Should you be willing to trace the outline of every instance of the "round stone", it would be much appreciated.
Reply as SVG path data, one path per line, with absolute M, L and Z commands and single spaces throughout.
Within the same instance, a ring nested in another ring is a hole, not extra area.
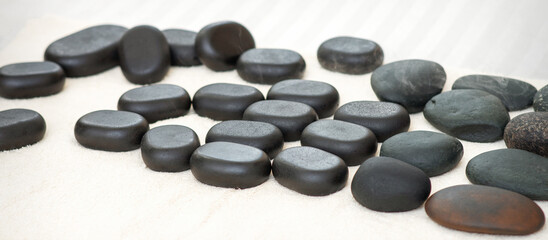
M 283 49 L 249 49 L 240 56 L 237 62 L 237 71 L 240 77 L 246 81 L 253 83 L 266 84 L 273 84 L 283 80 L 295 78 L 299 79 L 303 77 L 306 65 L 304 60 L 300 54 L 294 51 Z
M 12 64 L 4 66 L 0 69 L 0 96 L 11 99 L 16 98 L 29 98 L 52 95 L 58 93 L 62 90 L 65 83 L 65 75 L 63 70 L 57 63 L 47 61 L 45 62 L 29 62 Z
M 384 54 L 382 48 L 376 43 L 369 40 L 352 37 L 342 36 L 329 39 L 322 43 L 318 49 L 317 54 L 318 61 L 322 67 L 330 71 L 338 72 L 348 74 L 363 74 L 371 72 L 381 65 L 382 65 L 384 58 Z
M 46 129 L 46 124 L 44 119 L 38 112 L 27 109 L 10 109 L 8 110 L 0 111 L 0 151 L 10 150 L 19 148 L 39 142 L 44 137 Z
M 201 63 L 197 56 L 195 49 L 195 40 L 197 33 L 192 31 L 185 30 L 179 29 L 167 29 L 162 31 L 167 40 L 170 49 L 171 63 L 172 66 L 190 66 L 201 65 Z
M 547 85 L 540 89 L 539 89 L 537 93 L 535 94 L 533 104 L 534 111 L 541 112 L 548 112 L 548 85 Z
M 538 154 L 545 157 L 548 157 L 548 112 L 528 112 L 530 113 L 525 113 L 512 118 L 506 126 L 504 132 L 504 140 L 508 148 L 514 148 L 521 149 Z
M 244 111 L 253 103 L 264 100 L 263 94 L 257 89 L 253 87 L 244 85 L 224 83 L 217 83 L 204 86 L 195 93 L 193 99 L 193 107 L 198 115 L 210 118 L 216 120 L 238 120 L 242 119 Z

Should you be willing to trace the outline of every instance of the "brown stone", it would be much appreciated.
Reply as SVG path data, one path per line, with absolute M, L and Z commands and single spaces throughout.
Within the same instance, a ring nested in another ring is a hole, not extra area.
M 513 148 L 520 149 L 535 153 L 548 158 L 548 112 L 529 112 L 517 116 L 510 120 L 505 128 L 504 135 L 504 140 L 508 148 Z

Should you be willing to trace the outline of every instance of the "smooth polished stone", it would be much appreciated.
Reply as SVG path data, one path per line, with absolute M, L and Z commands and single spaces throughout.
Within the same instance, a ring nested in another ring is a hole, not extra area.
M 332 154 L 316 148 L 308 147 L 294 147 L 285 150 L 278 154 L 273 161 L 272 167 L 272 171 L 276 181 L 285 187 L 302 194 L 313 196 L 325 196 L 336 192 L 344 188 L 348 177 L 348 169 L 342 159 Z
M 422 111 L 426 103 L 433 97 L 441 92 L 446 81 L 446 74 L 442 66 L 434 62 L 423 60 L 403 60 L 384 65 L 376 69 L 371 76 L 371 85 L 373 90 L 380 101 L 384 101 L 397 103 L 406 108 L 409 113 L 416 113 Z
M 143 135 L 149 130 L 149 125 L 145 118 L 138 114 L 132 112 L 108 110 L 99 110 L 87 114 L 83 116 L 76 122 L 74 132 L 76 140 L 83 146 L 87 148 L 106 151 L 118 152 L 139 149 Z
M 190 66 L 201 65 L 195 50 L 195 41 L 197 33 L 192 31 L 185 30 L 179 29 L 167 29 L 162 31 L 167 40 L 170 49 L 171 63 L 172 66 Z
M 301 138 L 301 145 L 313 147 L 329 152 L 338 156 L 344 160 L 347 166 L 354 166 L 359 165 L 369 158 L 375 155 L 377 148 L 377 141 L 374 133 L 365 127 L 352 123 L 336 120 L 325 119 L 311 123 L 303 130 Z
M 437 223 L 445 227 L 457 230 L 476 233 L 515 235 L 525 235 L 533 233 L 541 229 L 545 222 L 545 217 L 543 211 L 536 203 L 524 196 L 507 190 L 492 187 L 476 185 L 457 185 L 440 190 L 431 196 L 425 204 L 425 209 L 428 216 Z
M 303 77 L 306 65 L 304 60 L 300 54 L 292 50 L 280 49 L 249 49 L 240 56 L 237 62 L 237 71 L 240 77 L 246 81 L 253 83 L 266 84 L 274 84 L 283 80 L 290 79 L 299 79 Z
M 511 119 L 505 128 L 504 135 L 504 140 L 508 148 L 515 148 L 524 150 L 541 155 L 541 156 L 548 157 L 548 112 L 529 112 L 517 116 Z
M 339 99 L 340 99 L 338 91 L 331 85 L 327 83 L 318 81 L 306 80 L 291 79 L 289 80 L 285 80 L 277 83 L 272 86 L 267 94 L 267 100 L 284 100 L 304 103 L 314 108 L 319 118 L 325 118 L 334 114 L 339 105 Z
M 38 112 L 27 109 L 7 109 L 9 110 L 0 111 L 0 151 L 15 149 L 36 143 L 43 139 L 46 131 L 46 124 L 44 119 Z
M 266 154 L 262 151 L 256 148 L 241 144 L 226 142 L 212 142 L 204 145 L 195 150 L 191 157 L 190 163 L 191 171 L 195 178 L 201 182 L 209 185 L 228 188 L 238 188 L 240 189 L 253 187 L 259 185 L 268 180 L 271 169 L 271 164 Z
M 44 62 L 29 62 L 12 64 L 4 66 L 0 69 L 0 96 L 11 99 L 16 98 L 29 98 L 52 95 L 58 93 L 62 90 L 65 83 L 65 75 L 63 70 L 57 63 L 46 61 Z
M 257 89 L 251 86 L 226 83 L 216 83 L 202 87 L 194 94 L 193 101 L 193 107 L 198 115 L 210 118 L 216 120 L 238 120 L 242 119 L 244 111 L 252 104 L 259 101 L 264 100 L 263 94 Z
M 548 85 L 545 86 L 538 90 L 534 97 L 533 107 L 535 112 L 548 112 Z
M 382 48 L 376 43 L 370 40 L 352 37 L 342 36 L 329 39 L 322 43 L 318 49 L 317 54 L 318 61 L 323 68 L 331 71 L 354 75 L 361 74 L 365 74 L 373 71 L 383 63 L 384 55 Z
M 435 127 L 445 133 L 463 140 L 475 142 L 493 142 L 502 139 L 504 129 L 509 120 L 509 114 L 499 98 L 486 92 L 479 90 L 454 90 L 442 93 L 432 98 L 426 105 L 423 113 L 425 118 Z
M 137 113 L 144 117 L 150 124 L 160 120 L 182 116 L 188 113 L 191 103 L 190 97 L 186 90 L 176 85 L 168 84 L 155 84 L 153 85 L 145 86 L 132 89 L 126 92 L 119 98 L 118 105 L 118 110 L 133 112 Z
M 410 116 L 406 109 L 399 105 L 394 103 L 370 101 L 354 101 L 343 105 L 335 112 L 334 119 L 354 123 L 366 127 L 375 133 L 378 142 L 382 142 L 394 135 L 402 132 L 406 132 L 409 128 L 410 122 Z

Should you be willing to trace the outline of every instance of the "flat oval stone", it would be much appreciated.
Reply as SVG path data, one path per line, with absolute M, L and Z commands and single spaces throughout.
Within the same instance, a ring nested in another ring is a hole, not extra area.
M 197 180 L 203 183 L 214 186 L 229 188 L 248 188 L 256 186 L 268 180 L 271 169 L 271 165 L 267 155 L 262 151 L 256 148 L 241 144 L 226 142 L 212 142 L 204 145 L 195 150 L 191 157 L 190 164 L 192 173 Z
M 497 97 L 481 90 L 454 90 L 442 93 L 432 98 L 426 105 L 423 113 L 425 118 L 435 127 L 445 133 L 463 140 L 475 142 L 493 142 L 502 139 L 504 128 L 509 120 L 509 115 L 505 107 Z
M 445 134 L 427 131 L 413 131 L 398 134 L 386 140 L 382 145 L 380 151 L 380 156 L 391 157 L 408 163 L 422 170 L 430 177 L 437 176 L 449 171 L 457 165 L 463 156 L 463 144 L 457 139 Z
M 414 113 L 422 111 L 426 103 L 433 97 L 441 92 L 446 81 L 446 74 L 442 66 L 434 62 L 423 60 L 403 60 L 384 65 L 376 69 L 371 76 L 371 85 L 373 90 L 380 101 L 385 101 L 397 103 L 406 108 L 409 113 Z
M 369 158 L 375 155 L 377 148 L 377 141 L 374 133 L 363 126 L 347 122 L 336 120 L 325 119 L 311 123 L 303 130 L 301 138 L 301 145 L 313 147 L 329 152 L 338 156 L 344 160 L 347 166 L 354 166 L 362 163 Z
M 318 81 L 306 80 L 291 79 L 279 82 L 273 85 L 270 89 L 267 95 L 267 99 L 272 100 L 284 100 L 304 103 L 314 108 L 319 118 L 325 118 L 334 114 L 339 105 L 339 99 L 340 99 L 338 91 L 330 84 Z
M 154 27 L 150 26 L 138 26 L 129 30 L 125 33 L 120 41 L 118 51 L 120 59 L 120 65 L 123 73 L 127 80 L 136 84 L 149 84 L 161 81 L 168 72 L 170 64 L 170 49 L 166 38 L 163 33 Z
M 12 64 L 4 66 L 0 69 L 0 96 L 11 99 L 16 98 L 29 98 L 52 95 L 58 93 L 62 90 L 65 83 L 65 75 L 63 70 L 57 63 L 46 61 L 44 62 L 29 62 Z
M 60 65 L 64 70 L 67 77 L 79 77 L 93 75 L 107 70 L 117 66 L 119 62 L 118 53 L 118 49 L 119 41 L 127 30 L 127 28 L 115 25 L 99 25 L 90 27 L 57 40 L 49 45 L 45 52 L 45 60 L 54 62 Z
M 99 150 L 117 152 L 133 150 L 139 148 L 143 136 L 149 129 L 149 125 L 145 118 L 138 114 L 132 112 L 108 110 L 99 110 L 87 114 L 83 116 L 76 122 L 74 132 L 76 140 L 83 146 L 87 148 Z
M 515 148 L 524 150 L 541 155 L 541 156 L 548 157 L 548 112 L 528 112 L 530 113 L 525 113 L 512 118 L 506 126 L 504 132 L 504 140 L 508 148 Z
M 547 85 L 540 89 L 539 89 L 537 93 L 535 94 L 533 104 L 534 111 L 541 112 L 548 112 L 548 85 Z
M 317 52 L 317 57 L 320 64 L 323 68 L 331 71 L 355 75 L 368 73 L 373 71 L 383 63 L 384 55 L 382 48 L 376 43 L 372 41 L 364 39 L 352 37 L 343 36 L 329 39 L 321 44 Z
M 238 120 L 242 119 L 244 111 L 253 103 L 264 100 L 263 94 L 257 89 L 253 87 L 244 85 L 225 83 L 216 83 L 202 87 L 194 94 L 193 101 L 193 107 L 198 115 L 210 118 L 216 120 Z
M 283 49 L 249 49 L 240 56 L 237 62 L 237 71 L 240 77 L 246 81 L 253 83 L 266 84 L 273 84 L 286 79 L 291 79 L 295 78 L 299 79 L 303 77 L 306 65 L 304 60 L 300 54 L 294 51 Z
M 200 145 L 199 139 L 196 133 L 191 129 L 187 127 L 179 125 L 166 125 L 164 126 L 156 127 L 146 132 L 141 141 L 141 154 L 145 164 L 151 170 L 163 172 L 178 172 L 190 169 L 190 158 L 192 154 Z
M 126 92 L 119 98 L 118 105 L 118 110 L 133 112 L 137 113 L 144 117 L 150 124 L 160 120 L 182 116 L 188 113 L 191 103 L 190 97 L 186 90 L 176 85 L 168 84 L 155 84 L 153 85 L 145 86 L 132 89 Z
M 44 137 L 46 129 L 46 124 L 44 119 L 38 112 L 27 109 L 10 109 L 8 110 L 0 111 L 0 151 L 10 150 L 19 148 L 39 142 Z
M 325 196 L 336 192 L 344 188 L 348 177 L 348 169 L 342 159 L 332 154 L 319 149 L 305 146 L 306 147 L 295 147 L 287 149 L 278 154 L 273 161 L 272 167 L 272 171 L 276 181 L 285 187 L 302 194 L 313 196 Z
M 301 103 L 282 100 L 264 100 L 251 104 L 245 111 L 243 117 L 244 120 L 257 121 L 269 123 L 277 127 L 282 131 L 285 141 L 296 141 L 300 139 L 302 132 L 307 125 L 317 120 L 317 115 L 311 107 L 305 104 Z
M 210 24 L 202 28 L 197 35 L 195 45 L 197 55 L 202 63 L 213 71 L 225 71 L 232 70 L 236 68 L 237 61 L 241 54 L 250 49 L 255 48 L 255 42 L 250 32 L 242 25 L 238 23 L 229 21 L 222 21 Z
M 195 40 L 197 33 L 192 31 L 185 30 L 179 29 L 168 29 L 162 31 L 168 42 L 170 50 L 171 61 L 171 65 L 176 66 L 190 66 L 201 65 L 195 50 Z
M 482 75 L 469 75 L 458 78 L 453 84 L 452 89 L 476 89 L 485 91 L 498 97 L 506 107 L 510 111 L 520 110 L 532 105 L 534 96 L 537 91 L 535 87 L 528 83 L 518 80 L 510 78 L 496 76 Z
M 431 188 L 430 180 L 426 174 L 418 168 L 399 160 L 388 157 L 373 157 L 361 164 L 354 176 L 351 186 L 351 190 L 354 197 L 360 204 L 372 210 L 384 212 L 398 212 L 409 211 L 420 207 L 430 194 Z
M 378 142 L 382 142 L 394 135 L 408 130 L 410 123 L 410 117 L 406 109 L 399 105 L 394 103 L 370 101 L 354 101 L 343 105 L 335 112 L 334 119 L 354 123 L 366 127 L 375 133 Z
M 445 227 L 457 230 L 476 233 L 515 235 L 524 235 L 533 233 L 541 229 L 544 224 L 545 220 L 544 214 L 542 210 L 536 203 L 524 196 L 513 192 L 498 188 L 476 185 L 458 185 L 443 189 L 431 196 L 425 204 L 425 210 L 429 217 L 437 223 Z
M 208 132 L 206 136 L 206 143 L 222 141 L 238 143 L 258 148 L 262 150 L 272 159 L 282 150 L 284 143 L 283 134 L 277 127 L 269 123 L 240 120 L 227 120 L 219 123 L 213 126 Z

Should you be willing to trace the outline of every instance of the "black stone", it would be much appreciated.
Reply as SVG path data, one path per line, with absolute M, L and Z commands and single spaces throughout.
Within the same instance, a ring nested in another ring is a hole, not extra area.
M 334 114 L 338 107 L 339 103 L 339 92 L 330 84 L 318 81 L 290 79 L 282 81 L 275 84 L 271 87 L 267 95 L 267 99 L 272 100 L 284 100 L 304 103 L 314 108 L 319 118 L 325 118 Z
M 372 88 L 379 100 L 397 103 L 406 108 L 409 113 L 414 113 L 422 111 L 426 103 L 433 97 L 441 92 L 446 81 L 446 74 L 442 66 L 434 62 L 423 60 L 403 60 L 384 65 L 376 69 L 371 76 L 371 84 Z
M 384 58 L 384 54 L 382 48 L 375 42 L 368 40 L 359 38 L 342 36 L 343 37 L 336 37 L 323 42 L 318 49 L 317 54 L 318 61 L 322 67 L 330 71 L 339 72 L 347 74 L 363 74 L 371 72 L 381 65 L 382 65 Z
M 410 118 L 407 110 L 400 105 L 394 103 L 370 101 L 355 101 L 343 105 L 335 112 L 334 119 L 354 123 L 366 127 L 375 133 L 378 142 L 382 142 L 394 135 L 409 130 Z
M 440 175 L 453 169 L 459 162 L 463 155 L 463 146 L 459 140 L 445 134 L 427 131 L 412 131 L 398 134 L 386 140 L 382 145 L 380 151 L 380 156 L 391 157 L 403 161 L 416 167 L 422 170 L 430 177 Z
M 0 111 L 0 151 L 15 149 L 19 148 L 39 142 L 44 137 L 46 129 L 46 124 L 44 118 L 36 111 L 25 109 L 10 109 L 8 110 Z
M 145 86 L 132 89 L 124 93 L 120 98 L 118 102 L 118 110 L 133 112 L 137 113 L 143 116 L 149 123 L 153 123 L 157 121 L 170 118 L 174 118 L 185 115 L 189 111 L 191 103 L 190 97 L 186 90 L 179 86 L 168 84 L 155 84 L 153 85 Z
M 218 83 L 205 86 L 199 89 L 194 95 L 192 104 L 194 109 L 198 115 L 210 118 L 216 120 L 241 120 L 244 112 L 252 103 L 264 100 L 263 94 L 257 89 L 253 87 L 244 85 L 225 83 Z
M 93 75 L 105 71 L 118 65 L 118 45 L 121 38 L 127 30 L 126 28 L 114 25 L 99 25 L 90 27 L 57 40 L 49 45 L 46 49 L 44 59 L 50 61 L 55 62 L 63 68 L 67 77 L 79 77 Z
M 338 156 L 343 159 L 348 166 L 354 166 L 362 163 L 369 158 L 375 155 L 377 148 L 377 141 L 374 133 L 363 126 L 347 122 L 336 120 L 324 119 L 312 123 L 303 130 L 301 138 L 301 145 L 314 147 L 329 152 Z
M 537 91 L 535 87 L 528 83 L 518 80 L 510 78 L 496 76 L 482 75 L 470 75 L 461 77 L 454 82 L 452 89 L 476 89 L 485 91 L 498 97 L 510 112 L 512 111 L 524 109 L 532 105 L 534 96 Z
M 145 164 L 151 170 L 163 172 L 178 172 L 190 169 L 190 158 L 192 154 L 200 145 L 199 139 L 196 133 L 191 129 L 187 127 L 179 125 L 166 125 L 164 126 L 157 127 L 146 132 L 141 141 L 141 154 Z
M 283 80 L 296 78 L 299 79 L 303 77 L 306 65 L 304 60 L 300 54 L 291 50 L 279 49 L 249 49 L 240 56 L 237 62 L 237 71 L 240 77 L 245 80 L 252 83 L 267 84 L 273 84 Z
M 206 136 L 206 143 L 221 141 L 238 143 L 258 148 L 263 151 L 272 159 L 282 150 L 284 143 L 283 134 L 277 127 L 271 124 L 262 122 L 239 120 L 231 120 L 227 121 L 224 121 L 213 126 L 208 132 Z
M 418 168 L 399 160 L 388 157 L 375 157 L 363 162 L 355 174 L 351 186 L 351 190 L 354 197 L 360 204 L 372 210 L 384 212 L 400 212 L 412 210 L 420 207 L 430 194 L 431 188 L 431 184 L 430 180 L 426 174 Z
M 534 99 L 533 105 L 534 111 L 541 112 L 548 112 L 548 85 L 547 85 L 540 89 L 539 89 L 537 93 L 535 94 Z
M 16 98 L 28 98 L 52 95 L 58 93 L 62 90 L 65 83 L 65 75 L 63 70 L 57 63 L 47 61 L 45 62 L 33 62 L 19 63 L 7 65 L 0 68 L 0 96 L 11 99 Z
M 125 33 L 120 41 L 118 52 L 120 59 L 120 65 L 123 73 L 127 80 L 136 84 L 149 84 L 161 81 L 168 72 L 170 64 L 170 49 L 166 38 L 162 32 L 151 26 L 138 26 L 129 30 Z
M 76 122 L 74 132 L 76 140 L 84 147 L 92 149 L 116 152 L 133 150 L 139 148 L 143 136 L 149 129 L 149 125 L 145 118 L 138 114 L 124 111 L 104 110 L 99 110 L 87 114 L 83 116 Z
M 308 147 L 294 147 L 285 150 L 278 154 L 276 158 L 273 160 L 272 171 L 276 181 L 282 185 L 299 193 L 312 196 L 325 196 L 336 192 L 342 189 L 346 184 L 348 176 L 348 169 L 342 159 L 332 154 L 316 148 Z
M 228 188 L 248 188 L 256 186 L 268 180 L 271 169 L 271 165 L 267 155 L 262 151 L 256 148 L 241 144 L 226 142 L 212 142 L 204 145 L 195 150 L 190 160 L 191 172 L 198 181 L 209 185 Z
M 317 115 L 311 107 L 305 104 L 301 103 L 282 100 L 265 100 L 254 103 L 247 108 L 244 113 L 243 118 L 245 120 L 258 121 L 272 124 L 280 129 L 284 136 L 284 141 L 296 141 L 300 139 L 302 132 L 307 125 L 317 120 Z
M 201 65 L 195 50 L 195 40 L 197 33 L 192 31 L 177 29 L 168 29 L 162 31 L 168 42 L 170 49 L 171 65 L 176 66 L 190 66 Z
M 508 148 L 515 148 L 524 150 L 538 154 L 545 157 L 548 157 L 548 112 L 528 112 L 530 113 L 525 113 L 512 118 L 506 126 L 504 132 L 504 140 Z
M 197 35 L 195 44 L 196 52 L 201 62 L 206 66 L 214 71 L 223 71 L 232 70 L 236 68 L 237 61 L 241 54 L 250 49 L 255 48 L 255 42 L 250 32 L 245 27 L 238 23 L 229 21 L 222 21 L 207 25 L 200 30 Z
M 497 97 L 481 90 L 454 90 L 442 93 L 432 98 L 425 107 L 424 112 L 424 117 L 435 127 L 445 133 L 463 140 L 475 142 L 492 142 L 502 139 L 504 128 L 509 120 L 509 115 L 505 107 Z

